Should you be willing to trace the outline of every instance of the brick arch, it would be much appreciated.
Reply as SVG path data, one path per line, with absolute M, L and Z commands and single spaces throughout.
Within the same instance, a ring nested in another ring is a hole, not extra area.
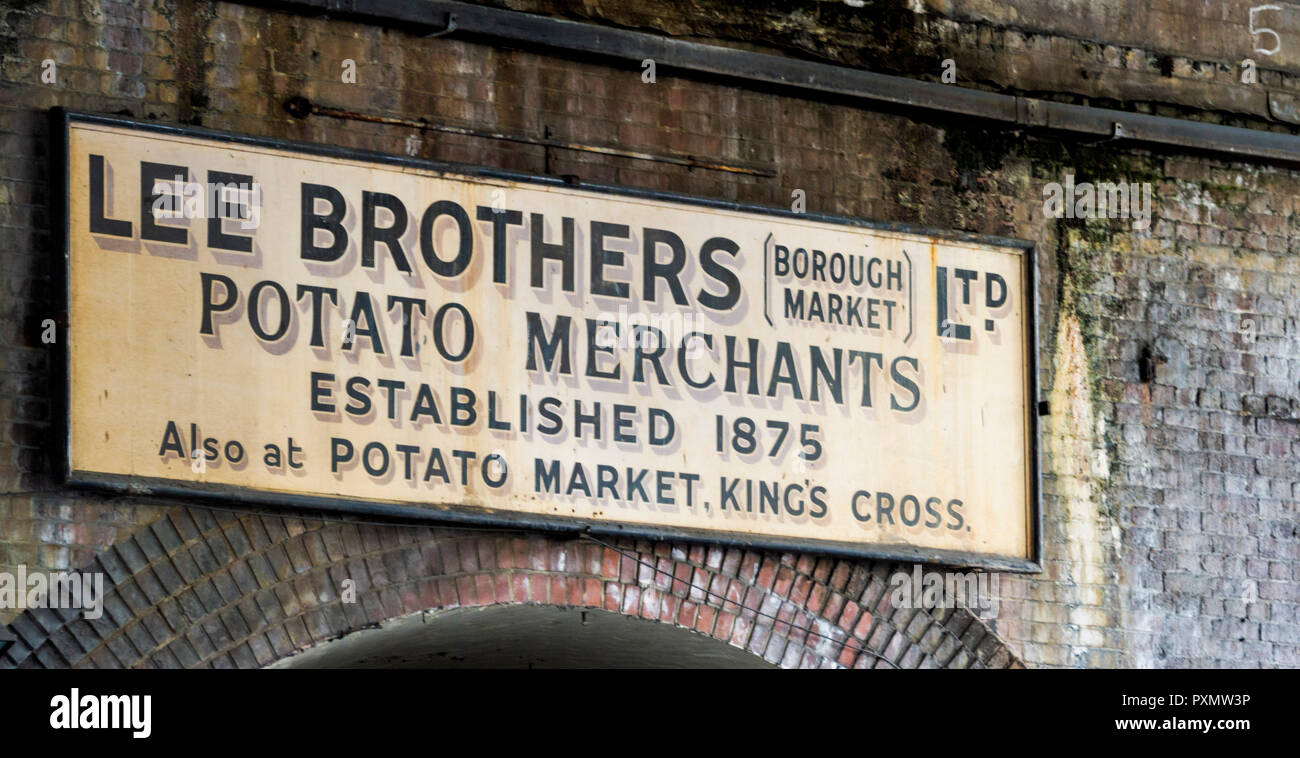
M 0 668 L 163 667 L 257 668 L 380 622 L 425 610 L 516 603 L 598 608 L 686 628 L 751 652 L 783 667 L 1021 667 L 1021 662 L 983 622 L 965 610 L 895 610 L 888 604 L 887 578 L 899 565 L 704 545 L 623 541 L 601 544 L 586 539 L 400 524 L 389 525 L 263 512 L 244 512 L 180 506 L 103 551 L 84 570 L 105 573 L 104 614 L 89 621 L 78 610 L 27 610 L 9 626 L 17 640 L 0 658 Z M 340 597 L 349 579 L 354 583 L 354 603 Z

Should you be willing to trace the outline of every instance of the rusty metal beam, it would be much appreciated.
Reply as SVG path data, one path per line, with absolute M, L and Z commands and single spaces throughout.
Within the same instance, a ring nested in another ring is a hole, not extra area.
M 630 63 L 639 68 L 643 60 L 653 59 L 661 72 L 676 70 L 723 77 L 738 81 L 848 98 L 872 105 L 955 117 L 974 118 L 1019 128 L 1032 128 L 1215 153 L 1224 157 L 1300 164 L 1300 136 L 1006 95 L 864 71 L 851 68 L 674 39 L 638 32 L 444 0 L 260 0 L 243 0 L 250 4 L 310 15 L 349 18 L 420 34 L 480 40 L 500 45 L 546 49 L 591 60 L 592 56 Z
M 598 145 L 472 129 L 465 127 L 433 123 L 423 119 L 414 119 L 363 113 L 314 103 L 301 96 L 295 96 L 284 103 L 285 110 L 299 119 L 314 115 L 339 119 L 402 126 L 429 131 L 577 151 L 596 153 L 631 159 L 665 163 L 695 169 L 702 169 L 764 177 L 774 177 L 778 174 L 774 169 L 704 160 L 693 156 L 640 152 L 607 145 Z

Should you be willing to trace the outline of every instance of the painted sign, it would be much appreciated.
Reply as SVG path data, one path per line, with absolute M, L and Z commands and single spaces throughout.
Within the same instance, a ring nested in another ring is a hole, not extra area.
M 73 115 L 66 120 L 67 238 L 70 337 L 68 469 L 71 481 L 115 487 L 539 527 L 718 541 L 1031 570 L 1037 563 L 1037 486 L 1030 247 L 1022 243 L 919 234 L 829 219 L 315 147 Z

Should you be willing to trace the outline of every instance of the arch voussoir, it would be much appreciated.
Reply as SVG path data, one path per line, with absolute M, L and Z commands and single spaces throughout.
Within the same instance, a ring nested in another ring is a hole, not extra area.
M 886 586 L 895 565 L 729 547 L 627 540 L 610 541 L 362 522 L 178 506 L 101 553 L 84 570 L 105 576 L 103 615 L 92 620 L 79 611 L 28 610 L 10 625 L 18 640 L 0 658 L 0 667 L 69 668 L 258 668 L 385 621 L 423 612 L 508 604 L 531 604 L 603 610 L 690 630 L 787 668 L 960 667 L 1014 667 L 1022 665 L 980 619 L 964 609 L 900 610 L 890 605 Z

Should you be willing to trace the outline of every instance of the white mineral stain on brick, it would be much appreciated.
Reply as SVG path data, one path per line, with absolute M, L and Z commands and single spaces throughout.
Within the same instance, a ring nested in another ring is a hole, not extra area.
M 843 631 L 833 624 L 821 618 L 814 618 L 813 623 L 813 629 L 817 634 L 816 643 L 813 649 L 816 654 L 825 658 L 834 659 L 838 654 L 841 644 L 845 637 Z
M 1057 330 L 1054 361 L 1056 374 L 1050 395 L 1051 413 L 1044 428 L 1045 467 L 1055 475 L 1054 492 L 1064 505 L 1061 542 L 1048 537 L 1047 554 L 1062 553 L 1066 568 L 1054 589 L 1061 617 L 1051 613 L 1048 622 L 1066 622 L 1055 630 L 1058 637 L 1051 642 L 1069 645 L 1070 664 L 1086 664 L 1089 653 L 1103 642 L 1099 627 L 1114 627 L 1113 611 L 1096 603 L 1105 593 L 1101 591 L 1117 573 L 1115 557 L 1118 541 L 1113 524 L 1105 527 L 1098 497 L 1110 473 L 1105 444 L 1106 420 L 1094 412 L 1091 395 L 1088 359 L 1078 318 L 1073 314 L 1073 294 L 1066 294 Z

